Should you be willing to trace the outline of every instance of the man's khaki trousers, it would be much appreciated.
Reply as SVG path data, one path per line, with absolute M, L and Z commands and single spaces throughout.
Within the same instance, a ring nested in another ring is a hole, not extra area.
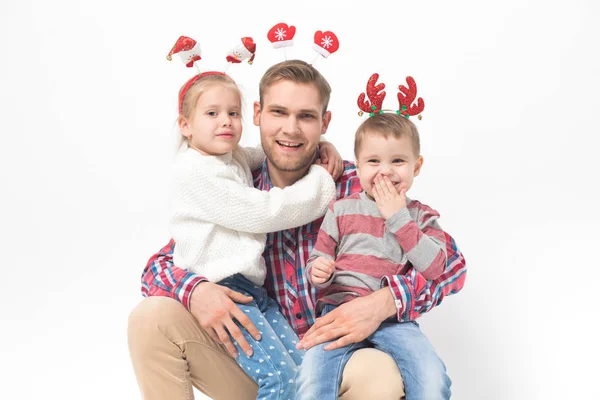
M 178 301 L 164 297 L 151 297 L 145 299 L 134 309 L 129 318 L 128 339 L 131 358 L 139 386 L 144 400 L 189 400 L 194 398 L 193 386 L 214 400 L 255 400 L 257 393 L 257 384 L 245 374 L 223 346 L 215 342 L 202 328 L 194 317 Z M 339 398 L 341 400 L 363 400 L 367 399 L 390 400 L 399 400 L 404 396 L 403 385 L 399 370 L 390 356 L 375 349 L 360 349 L 352 356 L 344 369 Z M 329 374 L 322 379 L 333 379 Z

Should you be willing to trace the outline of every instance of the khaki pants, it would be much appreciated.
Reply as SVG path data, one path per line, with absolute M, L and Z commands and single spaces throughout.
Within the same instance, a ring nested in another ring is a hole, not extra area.
M 257 393 L 257 384 L 246 375 L 222 345 L 218 344 L 207 335 L 193 316 L 178 301 L 164 297 L 151 297 L 145 299 L 134 309 L 129 318 L 128 337 L 130 353 L 137 380 L 144 399 L 148 400 L 165 399 L 194 399 L 192 385 L 214 400 L 255 400 Z M 366 399 L 399 400 L 404 396 L 402 380 L 399 370 L 390 356 L 375 349 L 363 349 L 357 351 L 350 359 L 344 370 L 340 391 L 339 400 L 362 400 Z M 326 375 L 323 379 L 332 379 Z

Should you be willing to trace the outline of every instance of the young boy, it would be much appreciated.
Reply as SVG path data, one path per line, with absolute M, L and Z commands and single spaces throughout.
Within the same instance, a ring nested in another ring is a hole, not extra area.
M 331 203 L 320 229 L 317 241 L 308 261 L 307 275 L 314 286 L 320 290 L 316 314 L 323 316 L 341 304 L 380 289 L 385 275 L 420 274 L 427 280 L 434 280 L 442 275 L 446 266 L 446 235 L 437 222 L 439 215 L 435 210 L 406 196 L 423 164 L 423 158 L 420 154 L 419 134 L 415 125 L 402 115 L 394 113 L 376 113 L 361 124 L 356 133 L 355 142 L 355 154 L 357 162 L 357 172 L 363 191 Z M 391 355 L 401 371 L 405 386 L 406 398 L 412 400 L 450 399 L 450 381 L 444 364 L 415 321 L 399 323 L 394 320 L 385 322 L 366 340 L 333 350 L 324 350 L 325 344 L 310 348 L 306 354 L 297 379 L 297 399 L 337 399 L 340 380 L 340 372 L 353 352 L 363 347 L 374 347 Z M 323 379 L 324 375 L 334 373 L 337 379 Z

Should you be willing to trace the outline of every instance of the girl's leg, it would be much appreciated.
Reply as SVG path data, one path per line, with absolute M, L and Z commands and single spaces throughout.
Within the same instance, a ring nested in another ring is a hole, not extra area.
M 278 338 L 278 334 L 273 328 L 261 310 L 265 308 L 267 296 L 264 288 L 255 285 L 239 274 L 219 282 L 231 289 L 253 297 L 253 302 L 246 304 L 238 304 L 239 308 L 246 314 L 261 333 L 261 341 L 256 341 L 245 329 L 241 329 L 244 336 L 253 349 L 253 355 L 249 358 L 242 352 L 238 343 L 234 341 L 234 344 L 240 354 L 236 360 L 242 369 L 259 385 L 257 399 L 276 400 L 293 400 L 295 392 L 294 380 L 296 371 L 296 364 L 285 347 Z
M 266 301 L 261 310 L 274 331 L 276 338 L 280 341 L 287 351 L 287 352 L 294 361 L 297 367 L 301 364 L 305 351 L 296 349 L 296 345 L 299 340 L 294 330 L 292 329 L 284 315 L 280 313 L 279 308 L 276 302 L 267 296 L 265 291 Z
M 237 361 L 242 368 L 259 386 L 257 399 L 278 400 L 294 400 L 296 364 L 285 347 L 278 339 L 276 333 L 254 302 L 247 304 L 237 304 L 261 331 L 261 341 L 256 341 L 244 328 L 242 331 L 246 339 L 252 347 L 254 353 L 251 357 L 247 357 L 235 341 L 234 345 L 238 348 L 239 354 Z
M 426 400 L 449 399 L 451 395 L 451 381 L 446 372 L 446 367 L 427 338 L 422 332 L 416 322 L 406 322 L 404 323 L 383 323 L 377 331 L 370 336 L 368 340 L 378 349 L 390 354 L 397 364 L 401 372 L 405 387 L 406 398 L 412 400 Z

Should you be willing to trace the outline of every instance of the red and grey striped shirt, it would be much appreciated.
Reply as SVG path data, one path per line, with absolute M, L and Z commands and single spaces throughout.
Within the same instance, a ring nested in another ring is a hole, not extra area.
M 308 282 L 305 272 L 309 256 L 315 244 L 323 217 L 313 222 L 300 227 L 268 234 L 264 256 L 267 269 L 265 287 L 270 296 L 278 302 L 283 313 L 294 330 L 301 337 L 314 322 L 317 289 Z M 404 275 L 389 275 L 382 279 L 382 286 L 389 286 L 396 301 L 399 321 L 411 320 L 428 311 L 440 303 L 445 295 L 457 292 L 462 286 L 466 270 L 464 259 L 451 237 L 446 236 L 446 244 L 447 264 L 444 273 L 436 281 L 427 281 L 419 274 L 409 272 Z M 174 244 L 172 240 L 148 260 L 142 275 L 142 296 L 167 296 L 179 301 L 189 309 L 191 292 L 197 284 L 207 280 L 201 276 L 175 266 L 172 259 Z M 353 162 L 345 162 L 344 172 L 337 182 L 337 198 L 340 199 L 362 191 Z M 259 170 L 254 171 L 254 186 L 261 190 L 270 190 L 273 186 L 269 177 L 266 161 Z
M 324 303 L 338 305 L 357 297 L 367 295 L 381 288 L 382 284 L 389 284 L 390 277 L 400 275 L 409 276 L 412 269 L 416 269 L 415 275 L 434 282 L 445 272 L 447 265 L 447 236 L 438 223 L 439 213 L 418 201 L 408 199 L 407 207 L 401 209 L 386 221 L 380 214 L 376 202 L 368 197 L 365 192 L 360 192 L 336 201 L 331 204 L 321 225 L 318 240 L 308 261 L 307 276 L 310 281 L 310 271 L 312 264 L 317 257 L 323 257 L 335 261 L 335 271 L 327 282 L 313 285 L 320 289 L 317 313 Z M 463 284 L 465 275 L 453 284 Z

